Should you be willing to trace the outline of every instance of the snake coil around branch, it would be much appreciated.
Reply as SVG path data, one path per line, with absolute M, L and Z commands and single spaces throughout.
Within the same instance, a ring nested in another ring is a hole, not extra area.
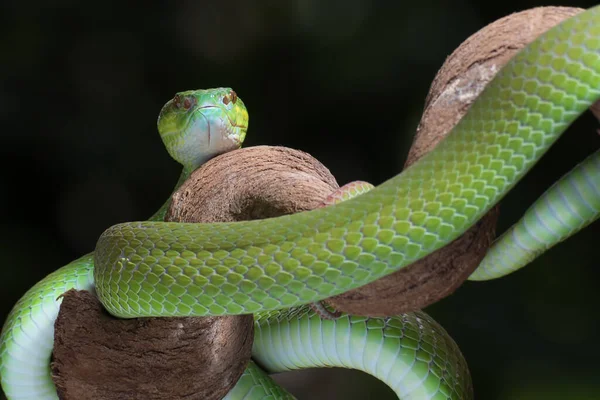
M 236 382 L 250 357 L 249 345 L 252 340 L 252 319 L 247 316 L 161 319 L 118 321 L 106 315 L 96 303 L 95 297 L 67 292 L 56 324 L 53 366 L 54 379 L 61 399 L 116 399 L 126 397 L 132 399 L 158 399 L 169 393 L 172 398 L 191 398 L 218 399 L 223 397 Z M 207 162 L 174 195 L 174 200 L 167 215 L 168 219 L 185 222 L 234 221 L 263 218 L 309 210 L 318 206 L 338 185 L 327 169 L 307 154 L 286 148 L 260 146 L 227 153 Z M 571 8 L 547 7 L 529 10 L 500 19 L 469 38 L 449 57 L 433 82 L 419 128 L 407 161 L 408 166 L 433 148 L 460 119 L 489 80 L 515 53 L 544 31 L 582 10 Z M 328 299 L 327 303 L 337 310 L 360 315 L 391 315 L 420 309 L 452 293 L 473 271 L 484 256 L 493 238 L 498 210 L 494 208 L 459 239 L 408 267 L 372 283 Z M 206 367 L 176 368 L 165 362 L 175 358 L 180 360 L 172 365 L 198 365 L 199 360 Z M 178 376 L 177 385 L 173 385 L 173 372 Z

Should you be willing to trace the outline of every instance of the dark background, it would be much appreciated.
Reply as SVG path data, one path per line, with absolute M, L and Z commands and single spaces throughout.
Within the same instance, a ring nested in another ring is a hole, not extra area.
M 378 184 L 400 171 L 417 124 L 431 80 L 445 59 L 464 39 L 487 24 L 514 11 L 542 5 L 593 6 L 592 1 L 510 1 L 494 2 L 423 0 L 412 2 L 359 0 L 108 2 L 52 1 L 4 1 L 0 14 L 0 119 L 2 171 L 0 205 L 3 215 L 0 231 L 0 322 L 15 302 L 33 284 L 53 270 L 92 250 L 102 230 L 118 222 L 145 219 L 162 204 L 177 179 L 179 167 L 165 152 L 154 125 L 161 106 L 179 90 L 220 86 L 233 86 L 250 111 L 250 126 L 246 145 L 282 145 L 307 151 L 328 166 L 341 184 L 358 178 Z M 600 280 L 594 239 L 598 237 L 600 225 L 596 224 L 552 250 L 524 270 L 497 281 L 464 284 L 454 295 L 427 309 L 459 344 L 470 366 L 478 399 L 600 399 L 600 357 L 597 284 Z M 499 231 L 508 227 L 547 186 L 600 145 L 593 116 L 585 114 L 503 202 Z M 299 398 L 394 398 L 390 390 L 365 374 L 340 370 L 314 370 L 307 373 L 284 374 L 281 378 Z

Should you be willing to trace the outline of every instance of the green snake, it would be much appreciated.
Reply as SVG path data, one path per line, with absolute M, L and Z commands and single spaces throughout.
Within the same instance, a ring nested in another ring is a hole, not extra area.
M 457 347 L 440 326 L 420 312 L 385 318 L 372 318 L 344 315 L 334 320 L 321 317 L 305 306 L 366 284 L 402 268 L 453 241 L 475 223 L 519 181 L 573 121 L 600 97 L 600 10 L 598 6 L 561 23 L 524 48 L 495 76 L 458 124 L 436 148 L 401 173 L 364 194 L 311 211 L 264 220 L 231 223 L 197 224 L 161 222 L 169 201 L 149 221 L 125 223 L 111 227 L 99 238 L 95 251 L 58 270 L 31 288 L 15 305 L 3 328 L 0 347 L 0 380 L 8 399 L 56 399 L 56 393 L 48 370 L 53 341 L 53 324 L 60 304 L 59 295 L 71 288 L 94 290 L 107 310 L 118 317 L 255 314 L 256 334 L 252 359 L 269 372 L 316 366 L 338 366 L 360 369 L 385 381 L 401 399 L 470 399 L 473 395 L 468 369 Z M 600 211 L 600 152 L 596 152 L 545 193 L 515 226 L 500 238 L 470 279 L 490 279 L 511 272 L 599 217 Z M 198 166 L 216 154 L 241 146 L 249 118 L 243 103 L 229 88 L 203 91 L 182 92 L 164 106 L 159 118 L 158 129 L 170 155 L 184 165 L 178 186 Z M 226 398 L 291 398 L 252 362 Z

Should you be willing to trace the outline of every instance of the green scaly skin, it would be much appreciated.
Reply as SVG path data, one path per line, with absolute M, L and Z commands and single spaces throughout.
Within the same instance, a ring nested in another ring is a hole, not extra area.
M 442 400 L 452 399 L 469 400 L 474 397 L 468 367 L 458 347 L 444 329 L 423 312 L 409 313 L 387 318 L 371 318 L 344 314 L 335 320 L 324 318 L 307 306 L 302 306 L 285 310 L 260 313 L 255 320 L 255 335 L 252 352 L 253 359 L 236 385 L 226 396 L 225 400 L 292 399 L 295 398 L 270 379 L 256 363 L 270 373 L 275 373 L 314 367 L 336 367 L 356 369 L 372 375 L 388 385 L 403 400 L 431 399 Z
M 600 97 L 600 8 L 595 8 L 560 24 L 531 44 L 500 71 L 449 136 L 433 151 L 396 177 L 365 194 L 329 207 L 269 220 L 215 224 L 185 224 L 146 222 L 120 224 L 108 229 L 99 240 L 94 254 L 96 287 L 102 303 L 112 314 L 123 317 L 183 315 L 215 315 L 265 312 L 314 302 L 365 284 L 399 269 L 452 241 L 497 203 L 534 164 L 574 119 Z M 18 322 L 5 326 L 2 338 L 2 384 L 12 389 L 10 379 L 19 380 L 21 371 L 4 367 L 20 355 L 22 345 L 33 339 L 18 337 L 15 327 L 33 329 L 36 322 L 30 316 L 34 309 L 43 308 L 38 301 L 40 294 L 28 292 L 26 304 L 18 303 L 13 313 L 23 313 Z M 443 385 L 440 379 L 419 380 L 413 377 L 412 391 L 403 398 L 422 398 L 422 393 L 436 393 L 436 398 L 470 398 L 470 384 L 458 383 L 455 392 L 435 391 Z M 331 323 L 334 331 L 352 318 L 343 317 L 335 321 L 318 321 L 322 324 Z M 369 319 L 379 326 L 378 335 L 382 336 L 388 326 L 379 319 Z M 446 363 L 461 363 L 451 355 L 445 355 Z M 393 388 L 398 377 L 392 374 L 388 383 Z M 277 329 L 284 329 L 296 320 L 290 319 Z M 43 281 L 35 287 L 51 286 L 53 282 Z M 409 368 L 408 372 L 420 377 L 419 370 Z M 321 331 L 329 341 L 332 331 Z M 437 376 L 434 370 L 427 369 L 427 376 Z M 323 365 L 333 365 L 334 357 L 328 355 L 330 361 Z M 48 385 L 40 376 L 40 387 Z M 305 340 L 307 336 L 299 334 L 297 340 Z M 439 331 L 433 338 L 445 337 Z M 91 268 L 80 270 L 89 275 Z
M 95 254 L 95 276 L 99 298 L 110 312 L 118 317 L 213 315 L 254 313 L 285 308 L 318 301 L 363 285 L 396 271 L 451 242 L 471 226 L 499 201 L 540 158 L 571 122 L 600 97 L 600 9 L 595 8 L 564 22 L 540 37 L 511 60 L 490 83 L 450 134 L 436 148 L 400 174 L 365 194 L 332 206 L 272 219 L 232 223 L 200 224 L 137 222 L 114 225 L 99 238 Z
M 525 215 L 495 242 L 469 280 L 489 280 L 507 275 L 523 267 L 552 247 L 573 235 L 600 217 L 600 151 L 596 151 L 564 177 L 557 182 L 549 189 L 526 211 Z
M 53 272 L 34 286 L 16 303 L 4 324 L 0 338 L 0 382 L 8 399 L 57 399 L 56 390 L 50 375 L 50 361 L 54 337 L 54 325 L 61 302 L 60 295 L 71 289 L 93 291 L 94 287 L 93 271 L 94 267 L 92 252 Z M 225 105 L 222 99 L 230 99 L 232 90 L 228 88 L 182 92 L 178 94 L 162 108 L 158 123 L 159 131 L 166 146 L 170 150 L 176 143 L 178 151 L 171 153 L 184 167 L 175 189 L 186 180 L 190 173 L 200 165 L 215 155 L 238 148 L 244 140 L 248 123 L 248 114 L 242 101 L 236 97 L 236 103 L 229 101 Z M 170 203 L 170 198 L 149 220 L 162 221 Z M 207 136 L 207 121 L 210 121 L 213 136 L 210 145 Z M 185 99 L 191 102 L 186 108 Z
M 427 317 L 415 317 L 408 314 L 402 320 L 352 317 L 352 322 L 348 324 L 348 316 L 323 323 L 323 332 L 335 331 L 335 336 L 328 333 L 320 336 L 343 343 L 353 343 L 358 340 L 368 348 L 385 348 L 373 357 L 354 358 L 354 365 L 335 355 L 339 346 L 333 351 L 314 350 L 311 359 L 318 366 L 352 367 L 378 376 L 400 394 L 419 394 L 426 388 L 433 387 L 444 398 L 463 398 L 463 380 L 470 382 L 466 363 L 448 335 Z M 93 252 L 58 270 L 33 287 L 17 304 L 7 320 L 2 333 L 0 353 L 0 375 L 3 387 L 9 399 L 57 399 L 56 390 L 51 379 L 49 365 L 53 342 L 53 327 L 60 305 L 60 295 L 70 289 L 93 290 Z M 180 93 L 163 107 L 158 122 L 159 131 L 171 155 L 185 166 L 176 188 L 186 179 L 190 171 L 214 155 L 239 147 L 245 136 L 248 119 L 246 110 L 240 99 L 234 108 L 228 100 L 225 108 L 222 101 L 232 96 L 230 89 L 213 89 L 206 91 L 193 91 Z M 231 400 L 279 399 L 293 397 L 275 383 L 264 371 L 251 361 L 235 386 L 225 397 Z M 265 313 L 256 320 L 256 330 L 259 336 L 265 330 L 273 339 L 277 333 L 289 332 L 290 325 L 312 330 L 314 335 L 321 325 L 320 317 L 303 310 Z M 324 204 L 334 204 L 356 196 L 370 189 L 372 185 L 356 182 L 345 186 L 332 194 Z M 270 372 L 281 371 L 281 366 L 273 365 L 273 355 L 256 345 L 253 349 L 253 356 L 269 367 Z M 402 376 L 382 375 L 384 369 L 372 367 L 381 360 L 389 365 L 389 372 L 405 365 Z M 299 343 L 297 339 L 288 350 L 298 352 L 313 349 L 310 342 Z M 157 221 L 162 220 L 171 201 L 167 201 L 150 219 Z M 279 337 L 277 350 L 284 356 L 283 338 Z M 306 363 L 288 364 L 288 368 L 306 367 Z M 210 131 L 213 142 L 206 140 Z M 276 330 L 275 321 L 282 326 Z M 322 318 L 332 318 L 329 313 Z
M 276 400 L 292 400 L 296 398 L 289 393 L 275 382 L 268 374 L 251 360 L 240 378 L 234 388 L 230 390 L 223 400 Z
M 339 367 L 356 369 L 370 374 L 384 382 L 403 400 L 434 399 L 438 400 L 455 399 L 468 400 L 473 398 L 470 375 L 465 361 L 458 347 L 442 327 L 422 311 L 385 318 L 372 318 L 345 314 L 335 320 L 324 319 L 308 307 L 302 306 L 281 312 L 275 311 L 261 313 L 255 320 L 255 336 L 252 355 L 255 361 L 271 373 L 315 367 Z

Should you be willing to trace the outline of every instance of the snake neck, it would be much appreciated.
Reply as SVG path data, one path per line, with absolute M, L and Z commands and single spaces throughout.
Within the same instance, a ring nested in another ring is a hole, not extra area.
M 158 211 L 157 211 L 148 219 L 151 221 L 163 221 L 171 203 L 172 196 L 187 179 L 190 175 L 192 171 L 184 168 L 181 173 L 177 182 L 174 188 L 168 198 Z

